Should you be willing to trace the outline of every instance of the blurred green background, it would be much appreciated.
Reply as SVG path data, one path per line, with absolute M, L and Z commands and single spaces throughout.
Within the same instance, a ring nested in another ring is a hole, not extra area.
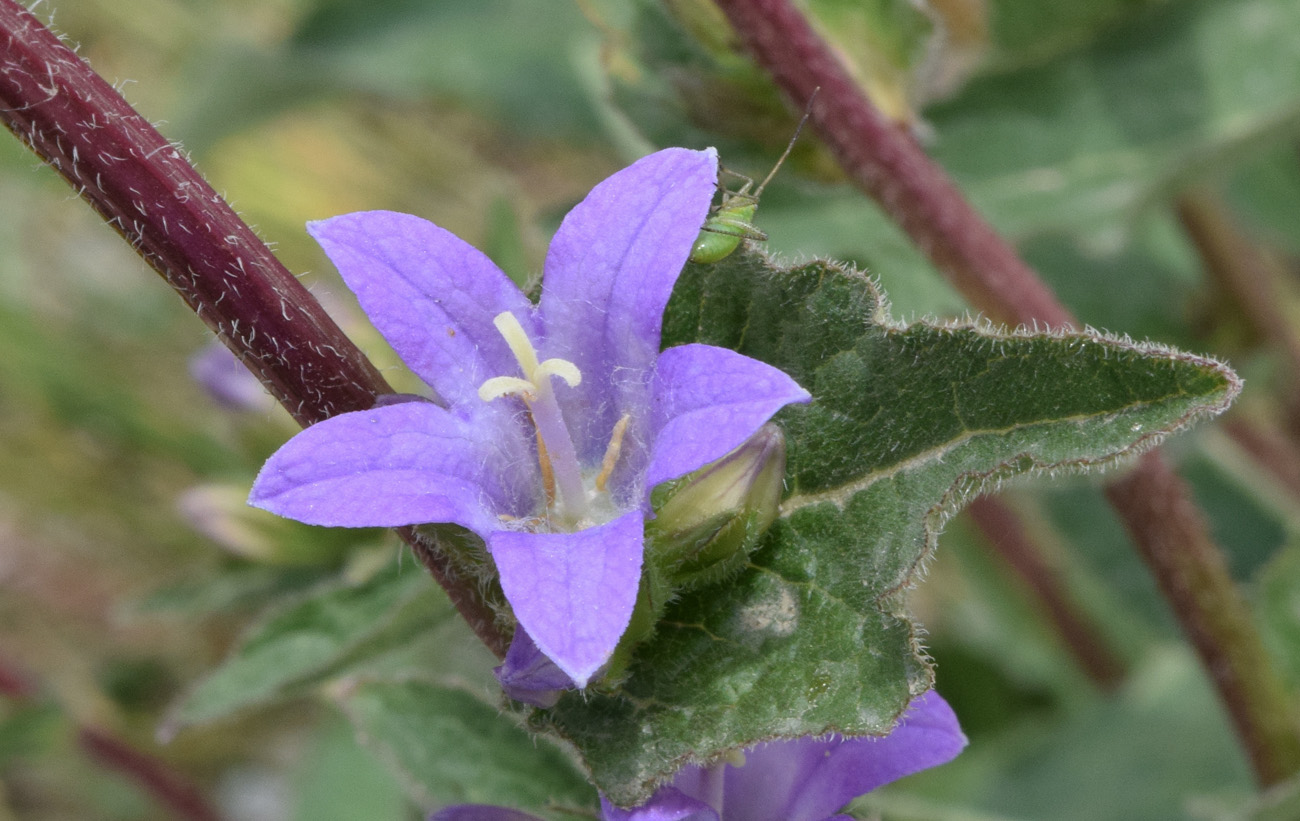
M 217 406 L 188 376 L 188 359 L 210 342 L 206 329 L 144 264 L 14 138 L 0 141 L 0 661 L 31 685 L 28 697 L 0 699 L 0 818 L 170 818 L 148 794 L 77 748 L 77 727 L 103 727 L 187 774 L 230 819 L 413 819 L 432 807 L 357 741 L 338 712 L 307 693 L 154 742 L 166 712 L 264 608 L 339 576 L 398 561 L 397 541 L 380 533 L 332 534 L 242 518 L 237 501 L 181 504 L 193 487 L 247 487 L 263 458 L 294 430 L 286 414 L 268 405 L 235 413 Z M 1300 223 L 1300 5 L 1291 0 L 981 0 L 834 2 L 807 2 L 880 106 L 911 128 L 1086 324 L 1229 359 L 1250 384 L 1227 419 L 1178 438 L 1166 449 L 1194 486 L 1292 692 L 1300 683 L 1300 497 L 1295 392 Z M 480 247 L 521 282 L 539 271 L 550 231 L 590 186 L 641 153 L 667 144 L 718 145 L 727 166 L 759 178 L 779 155 L 797 120 L 751 65 L 728 50 L 725 30 L 703 3 L 620 0 L 66 0 L 37 8 L 166 135 L 182 142 L 204 174 L 302 277 L 399 388 L 406 377 L 302 229 L 307 220 L 376 207 L 419 213 Z M 908 819 L 1148 819 L 1272 817 L 1253 804 L 1251 778 L 1216 700 L 1094 481 L 1073 479 L 1015 487 L 1003 496 L 1023 517 L 1086 619 L 1126 670 L 1119 688 L 1101 688 L 1080 670 L 1030 593 L 963 517 L 953 523 L 913 602 L 939 669 L 939 689 L 954 705 L 973 743 L 958 761 L 864 798 L 862 816 Z M 966 305 L 806 137 L 765 195 L 757 218 L 776 254 L 847 258 L 880 278 L 898 319 L 964 316 Z M 1244 243 L 1229 259 L 1254 261 L 1270 315 L 1208 266 L 1199 215 Z

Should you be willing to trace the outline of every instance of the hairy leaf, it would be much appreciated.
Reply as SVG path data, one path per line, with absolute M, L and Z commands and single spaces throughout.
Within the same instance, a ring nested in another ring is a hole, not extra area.
M 172 728 L 219 719 L 242 709 L 272 702 L 297 694 L 339 672 L 344 665 L 373 658 L 419 634 L 433 630 L 442 622 L 455 621 L 454 611 L 418 566 L 392 566 L 360 585 L 337 579 L 270 613 L 250 628 L 230 657 L 204 679 L 178 704 L 168 722 Z
M 367 741 L 404 776 L 413 792 L 430 807 L 456 803 L 489 803 L 548 814 L 557 808 L 589 809 L 597 797 L 583 776 L 555 746 L 532 739 L 523 729 L 502 719 L 497 709 L 460 690 L 419 682 L 394 683 L 365 682 L 341 696 L 340 703 Z
M 1097 334 L 1008 332 L 975 325 L 895 324 L 870 279 L 824 262 L 779 271 L 757 254 L 741 252 L 714 266 L 688 266 L 669 307 L 664 344 L 699 341 L 731 347 L 783 368 L 814 394 L 813 404 L 781 412 L 789 443 L 789 492 L 780 517 L 742 575 L 726 584 L 690 593 L 670 608 L 654 639 L 639 649 L 624 690 L 616 695 L 573 694 L 532 720 L 577 744 L 601 789 L 618 803 L 633 803 L 685 762 L 702 762 L 763 739 L 835 732 L 858 735 L 886 733 L 910 699 L 929 688 L 931 672 L 900 597 L 932 550 L 941 526 L 966 500 L 1006 479 L 1032 473 L 1105 467 L 1203 416 L 1223 409 L 1240 388 L 1236 375 L 1218 362 Z

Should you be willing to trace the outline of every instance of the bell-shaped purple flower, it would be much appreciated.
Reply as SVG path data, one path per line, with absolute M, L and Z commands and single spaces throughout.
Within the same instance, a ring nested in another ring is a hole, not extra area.
M 629 809 L 618 808 L 602 798 L 602 821 L 852 821 L 850 816 L 837 814 L 850 801 L 896 779 L 951 761 L 967 744 L 953 711 L 938 694 L 931 692 L 916 699 L 890 735 L 879 738 L 806 738 L 768 742 L 746 751 L 739 760 L 706 767 L 687 766 L 669 783 L 659 788 L 645 804 Z M 482 805 L 457 805 L 436 812 L 429 821 L 538 821 L 534 816 L 516 810 Z
M 401 402 L 334 417 L 301 432 L 269 459 L 253 487 L 250 503 L 307 523 L 337 526 L 397 526 L 454 522 L 483 537 L 517 619 L 537 648 L 580 688 L 604 666 L 629 622 L 639 585 L 649 493 L 655 484 L 684 475 L 738 447 L 782 406 L 811 398 L 784 373 L 732 351 L 704 345 L 686 345 L 659 352 L 662 313 L 708 210 L 716 184 L 716 152 L 668 149 L 642 159 L 598 185 L 560 225 L 546 259 L 540 304 L 535 305 L 483 254 L 441 228 L 413 216 L 382 211 L 345 215 L 308 226 L 376 326 L 411 369 L 434 389 L 438 400 Z

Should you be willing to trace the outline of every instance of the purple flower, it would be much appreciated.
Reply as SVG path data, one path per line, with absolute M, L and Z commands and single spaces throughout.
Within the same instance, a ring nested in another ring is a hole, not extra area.
M 250 503 L 303 522 L 337 526 L 398 526 L 422 523 L 455 523 L 484 538 L 516 618 L 538 649 L 580 688 L 607 662 L 630 619 L 639 584 L 649 493 L 656 484 L 688 473 L 736 448 L 786 403 L 808 401 L 810 395 L 777 369 L 725 349 L 695 344 L 659 351 L 662 313 L 708 210 L 716 183 L 716 152 L 668 149 L 646 157 L 601 183 L 566 217 L 548 250 L 540 304 L 534 306 L 486 256 L 443 229 L 412 216 L 382 211 L 345 215 L 308 226 L 378 329 L 413 371 L 433 388 L 440 402 L 408 401 L 335 416 L 300 433 L 269 459 L 253 487 Z
M 933 691 L 915 699 L 900 722 L 888 736 L 877 738 L 805 738 L 761 744 L 745 752 L 739 762 L 724 762 L 709 767 L 687 766 L 670 783 L 660 787 L 644 805 L 630 809 L 619 809 L 602 798 L 603 821 L 851 821 L 850 816 L 837 814 L 850 801 L 896 779 L 950 761 L 967 745 L 952 708 Z M 538 821 L 532 815 L 509 809 L 478 805 L 458 805 L 436 812 L 429 821 Z
M 190 375 L 208 394 L 217 404 L 226 409 L 235 411 L 266 412 L 276 403 L 256 376 L 243 365 L 231 351 L 219 342 L 211 342 L 190 357 L 189 364 Z

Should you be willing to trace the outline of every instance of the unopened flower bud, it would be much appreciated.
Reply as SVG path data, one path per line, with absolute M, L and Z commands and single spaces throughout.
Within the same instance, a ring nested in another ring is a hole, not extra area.
M 228 410 L 259 413 L 265 413 L 275 405 L 275 401 L 255 376 L 222 344 L 214 342 L 207 345 L 190 358 L 189 369 L 191 376 L 215 403 Z
M 784 435 L 779 427 L 769 423 L 760 428 L 750 439 L 720 459 L 656 491 L 654 498 L 656 518 L 647 524 L 648 555 L 673 589 L 688 589 L 721 581 L 739 570 L 761 536 L 778 516 L 786 463 Z
M 193 528 L 232 554 L 260 563 L 282 565 L 336 565 L 351 547 L 360 541 L 357 531 L 332 531 L 322 528 L 310 528 L 249 506 L 246 501 L 247 487 L 241 484 L 204 484 L 185 491 L 177 501 L 178 510 Z

